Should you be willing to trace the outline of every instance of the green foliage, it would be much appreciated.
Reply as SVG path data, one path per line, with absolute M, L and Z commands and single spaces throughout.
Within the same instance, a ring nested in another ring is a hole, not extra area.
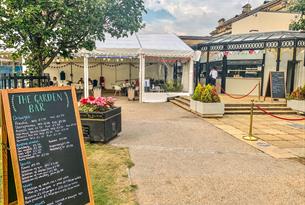
M 202 88 L 201 99 L 200 101 L 206 103 L 219 103 L 220 101 L 220 99 L 217 93 L 217 91 L 215 87 L 210 85 L 210 84 L 206 86 L 205 86 L 203 90 Z
M 199 82 L 196 88 L 192 97 L 192 99 L 196 101 L 200 101 L 201 99 L 201 94 L 203 87 Z
M 166 82 L 166 86 L 165 84 L 166 90 L 168 92 L 181 92 L 183 90 L 183 86 L 180 82 L 171 80 L 171 81 Z
M 196 88 L 192 97 L 193 100 L 198 101 L 205 103 L 217 103 L 221 101 L 219 96 L 215 87 L 211 85 L 210 84 L 203 87 L 200 83 L 199 83 Z
M 77 52 L 83 48 L 90 50 L 94 49 L 95 45 L 95 40 L 105 40 L 105 33 L 111 34 L 111 36 L 119 38 L 136 32 L 144 26 L 142 22 L 142 15 L 145 11 L 143 0 L 46 0 L 29 0 L 25 1 L 17 0 L 2 0 L 0 4 L 0 40 L 2 40 L 7 48 L 13 48 L 17 50 L 13 57 L 24 57 L 30 69 L 30 73 L 36 75 L 41 74 L 43 70 L 47 68 L 57 56 L 61 56 L 65 58 L 71 58 L 73 53 Z
M 290 29 L 300 31 L 304 31 L 305 29 L 305 20 L 304 16 L 305 12 L 305 1 L 303 0 L 294 0 L 290 8 L 290 11 L 300 13 L 301 15 L 301 17 L 290 25 Z
M 291 93 L 291 95 L 289 95 L 288 100 L 305 100 L 305 85 L 302 87 L 300 87 L 296 89 L 296 90 Z
M 88 105 L 80 105 L 79 110 L 82 112 L 105 112 L 106 110 L 105 108 L 101 107 L 100 107 L 96 105 L 86 104 Z

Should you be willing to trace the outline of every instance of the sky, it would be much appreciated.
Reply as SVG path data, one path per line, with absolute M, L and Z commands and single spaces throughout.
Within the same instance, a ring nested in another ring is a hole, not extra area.
M 236 14 L 240 14 L 242 10 L 242 6 L 248 3 L 252 4 L 252 8 L 256 7 L 262 4 L 265 0 L 144 0 L 147 12 L 147 13 L 144 17 L 144 21 L 146 26 L 142 31 L 146 33 L 174 33 L 178 35 L 195 35 L 199 36 L 208 35 L 218 24 L 218 20 L 222 18 L 228 19 L 235 16 Z

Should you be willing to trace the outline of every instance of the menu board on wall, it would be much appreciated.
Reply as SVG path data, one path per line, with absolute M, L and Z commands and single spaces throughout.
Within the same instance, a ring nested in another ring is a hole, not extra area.
M 4 121 L 3 139 L 9 149 L 3 151 L 7 160 L 3 160 L 4 174 L 3 182 L 4 186 L 4 205 L 11 203 L 15 200 L 19 204 L 32 205 L 41 204 L 90 205 L 94 204 L 91 185 L 86 158 L 83 138 L 76 98 L 75 90 L 70 87 L 64 87 L 62 88 L 40 88 L 24 89 L 6 90 L 2 92 L 2 98 Z
M 277 99 L 286 98 L 286 89 L 285 76 L 285 72 L 270 72 L 267 86 L 265 94 L 265 99 L 266 97 L 270 97 L 273 99 Z

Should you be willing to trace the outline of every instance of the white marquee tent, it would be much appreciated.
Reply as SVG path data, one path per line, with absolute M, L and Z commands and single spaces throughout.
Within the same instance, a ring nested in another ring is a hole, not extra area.
M 146 58 L 148 57 L 180 59 L 179 58 L 187 59 L 188 65 L 185 69 L 187 69 L 187 74 L 186 79 L 188 83 L 187 87 L 188 91 L 187 95 L 192 94 L 194 85 L 193 84 L 193 60 L 195 52 L 180 39 L 180 38 L 173 34 L 135 34 L 131 36 L 117 39 L 107 35 L 105 41 L 96 41 L 96 49 L 92 51 L 82 50 L 75 55 L 75 57 L 82 58 L 84 59 L 83 78 L 84 76 L 84 96 L 89 97 L 89 62 L 90 58 L 127 58 L 138 59 L 139 65 L 139 75 L 138 75 L 140 87 L 140 102 L 161 102 L 163 101 L 172 95 L 177 95 L 177 93 L 148 94 L 145 95 L 144 89 L 145 85 L 145 72 Z
M 164 93 L 162 97 L 160 95 L 156 97 L 151 95 L 152 98 L 144 96 L 145 66 L 145 58 L 148 57 L 171 58 L 183 58 L 188 59 L 188 70 L 189 76 L 188 83 L 189 83 L 188 87 L 189 93 L 187 94 L 192 94 L 194 85 L 193 84 L 193 65 L 194 51 L 188 46 L 179 38 L 173 34 L 136 34 L 129 37 L 123 38 L 118 39 L 107 36 L 104 42 L 96 42 L 96 49 L 92 51 L 83 50 L 76 54 L 77 57 L 84 57 L 84 74 L 85 84 L 84 82 L 85 98 L 89 95 L 88 89 L 89 85 L 88 83 L 89 69 L 89 58 L 106 57 L 117 57 L 119 58 L 124 57 L 139 58 L 139 71 L 140 93 L 140 102 L 154 102 L 165 101 L 163 100 L 171 95 Z M 158 99 L 160 97 L 163 99 Z

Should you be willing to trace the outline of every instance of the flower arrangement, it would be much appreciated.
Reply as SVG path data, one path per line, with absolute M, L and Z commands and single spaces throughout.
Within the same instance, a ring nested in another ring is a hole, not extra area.
M 209 85 L 203 86 L 199 83 L 196 88 L 193 96 L 192 97 L 193 100 L 198 101 L 205 103 L 218 103 L 221 101 L 216 89 L 216 87 Z
M 200 101 L 201 99 L 201 94 L 203 87 L 199 82 L 196 88 L 192 97 L 192 99 L 196 101 Z
M 289 95 L 288 100 L 305 100 L 305 85 L 302 87 L 300 87 L 298 88 Z
M 114 106 L 115 99 L 111 97 L 98 97 L 96 98 L 92 96 L 91 96 L 87 98 L 82 98 L 80 101 L 80 111 L 83 112 L 103 112 L 111 109 L 115 107 Z

